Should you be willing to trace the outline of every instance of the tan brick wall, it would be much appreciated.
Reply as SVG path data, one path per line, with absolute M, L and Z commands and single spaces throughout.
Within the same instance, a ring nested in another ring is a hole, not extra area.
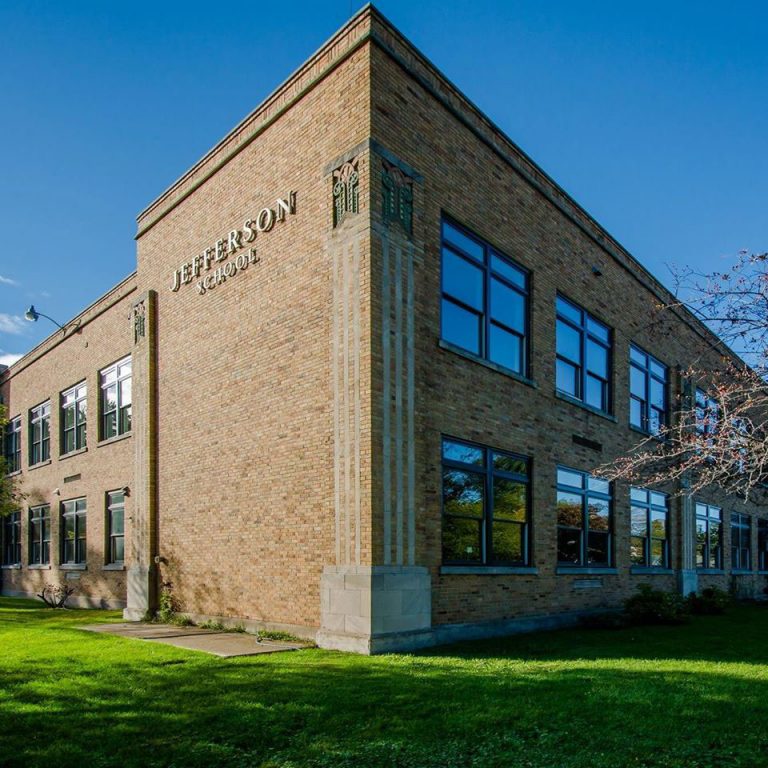
M 125 571 L 105 570 L 106 493 L 133 484 L 133 456 L 130 436 L 111 442 L 99 442 L 98 420 L 99 408 L 99 371 L 129 353 L 133 341 L 128 309 L 135 289 L 135 276 L 131 276 L 67 325 L 66 334 L 59 330 L 0 377 L 0 391 L 10 416 L 22 416 L 22 470 L 18 480 L 27 498 L 22 510 L 22 568 L 1 570 L 3 593 L 35 595 L 48 583 L 66 583 L 77 588 L 72 600 L 94 605 L 122 606 L 125 599 Z M 61 565 L 61 502 L 81 497 L 87 499 L 87 568 L 83 570 L 62 570 Z M 61 457 L 60 393 L 83 380 L 87 381 L 87 447 L 85 451 Z M 51 512 L 51 565 L 47 568 L 30 568 L 28 508 L 49 503 Z M 50 442 L 51 462 L 30 468 L 29 409 L 47 400 L 51 403 Z M 128 496 L 125 510 L 126 534 L 130 529 L 131 500 Z

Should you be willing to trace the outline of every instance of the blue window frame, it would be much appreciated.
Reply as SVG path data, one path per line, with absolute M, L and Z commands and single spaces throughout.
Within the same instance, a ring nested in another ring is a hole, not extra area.
M 667 397 L 668 381 L 668 367 L 635 345 L 630 345 L 630 424 L 635 427 L 651 434 L 658 434 L 661 428 L 667 424 L 668 401 Z
M 669 500 L 667 494 L 636 487 L 630 489 L 631 511 L 631 527 L 630 550 L 631 561 L 634 566 L 669 568 Z
M 523 376 L 528 376 L 528 272 L 486 242 L 464 228 L 444 218 L 441 227 L 442 235 L 441 338 L 446 342 Z

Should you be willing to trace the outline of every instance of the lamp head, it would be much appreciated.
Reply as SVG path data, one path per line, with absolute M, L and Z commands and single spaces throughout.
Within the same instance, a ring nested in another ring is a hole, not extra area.
M 33 322 L 37 321 L 39 318 L 39 313 L 35 310 L 34 305 L 30 305 L 28 309 L 27 309 L 25 313 L 25 317 L 28 321 Z

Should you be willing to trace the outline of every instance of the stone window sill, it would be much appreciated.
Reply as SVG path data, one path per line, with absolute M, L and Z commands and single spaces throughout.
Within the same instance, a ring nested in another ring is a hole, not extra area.
M 33 465 L 29 465 L 28 470 L 30 471 L 50 465 L 52 460 L 48 458 L 48 460 L 43 461 Z
M 630 568 L 630 573 L 633 575 L 674 575 L 676 570 L 669 568 L 650 567 L 638 566 L 634 566 Z
M 22 470 L 21 469 L 11 472 L 7 473 L 6 477 L 12 477 L 17 476 L 22 474 Z
M 652 433 L 648 431 L 631 424 L 628 424 L 630 431 L 634 432 L 646 438 L 651 438 L 655 440 L 660 443 L 664 443 L 666 441 L 660 435 Z
M 555 397 L 558 399 L 583 409 L 590 413 L 598 416 L 614 423 L 618 423 L 618 419 L 614 415 L 589 405 L 581 400 L 572 397 L 558 390 L 555 390 Z
M 753 575 L 754 572 L 750 569 L 751 570 L 745 569 L 733 569 L 732 572 L 733 575 Z
M 534 567 L 489 566 L 442 566 L 440 569 L 440 575 L 538 575 L 538 569 Z
M 88 449 L 86 445 L 85 447 L 71 451 L 65 454 L 59 455 L 59 460 L 69 459 L 70 458 L 87 452 Z
M 26 567 L 30 570 L 50 570 L 52 565 L 48 564 L 30 564 Z
M 1 570 L 21 570 L 21 564 L 7 564 L 9 565 L 4 565 L 0 566 Z
M 711 575 L 724 575 L 725 571 L 721 569 L 715 569 L 699 568 L 695 570 L 698 574 Z
M 103 566 L 103 571 L 124 571 L 125 567 L 123 563 L 110 563 Z
M 618 574 L 618 569 L 607 567 L 603 568 L 574 566 L 558 566 L 556 569 L 556 575 L 614 575 Z
M 131 437 L 133 433 L 130 431 L 107 439 L 102 440 L 98 442 L 97 447 L 101 447 L 113 444 L 121 441 Z
M 510 369 L 474 354 L 441 339 L 438 343 L 439 348 L 455 354 L 459 356 L 483 366 L 536 389 L 538 388 L 537 384 L 533 380 Z
M 79 571 L 87 570 L 87 565 L 83 563 L 68 563 L 66 564 L 62 564 L 59 566 L 61 570 L 81 570 Z

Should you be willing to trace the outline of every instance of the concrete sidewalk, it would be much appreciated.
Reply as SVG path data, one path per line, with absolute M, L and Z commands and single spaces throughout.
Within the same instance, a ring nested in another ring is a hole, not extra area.
M 115 623 L 81 626 L 82 630 L 160 643 L 208 653 L 225 658 L 239 656 L 246 656 L 285 651 L 299 650 L 308 646 L 303 644 L 265 640 L 260 642 L 253 634 L 220 631 L 195 627 L 183 627 L 165 624 L 133 623 Z

